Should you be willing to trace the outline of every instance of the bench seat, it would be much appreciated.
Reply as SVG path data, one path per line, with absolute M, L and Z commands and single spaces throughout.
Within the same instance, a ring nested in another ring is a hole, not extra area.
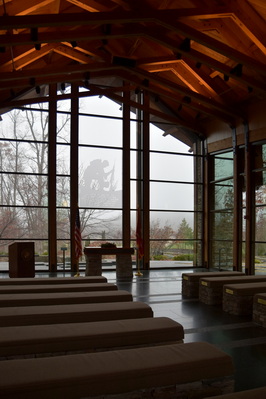
M 94 291 L 117 290 L 118 288 L 116 284 L 110 283 L 89 283 L 79 284 L 81 283 L 76 284 L 56 284 L 48 285 L 50 284 L 38 285 L 32 285 L 34 284 L 28 285 L 0 285 L 0 295 L 3 294 L 29 293 L 62 292 L 71 292 Z
M 223 310 L 231 314 L 238 315 L 252 315 L 253 307 L 253 298 L 255 294 L 262 293 L 266 292 L 266 282 L 257 282 L 255 283 L 248 283 L 232 284 L 224 285 L 223 290 Z
M 223 286 L 226 284 L 244 283 L 255 282 L 262 282 L 266 281 L 266 275 L 250 276 L 244 275 L 245 276 L 218 277 L 200 278 L 199 291 L 199 301 L 206 304 L 211 305 L 218 305 L 222 304 L 223 298 Z
M 78 284 L 99 283 L 103 283 L 107 282 L 107 278 L 103 276 L 90 276 L 88 277 L 61 277 L 39 278 L 0 278 L 0 286 L 3 285 L 28 285 L 32 284 L 35 285 L 39 285 L 50 284 L 48 285 L 57 284 Z
M 221 272 L 203 272 L 187 273 L 183 273 L 182 276 L 182 295 L 192 298 L 198 298 L 199 296 L 199 282 L 201 278 L 206 277 L 215 277 L 236 276 L 245 275 L 245 274 L 241 272 L 229 271 L 225 271 Z
M 158 397 L 155 390 L 165 390 L 163 398 L 172 398 L 179 389 L 187 391 L 197 390 L 197 398 L 203 398 L 209 391 L 213 394 L 220 394 L 232 392 L 234 388 L 233 374 L 234 368 L 231 356 L 212 345 L 205 342 L 167 345 L 92 353 L 29 359 L 7 360 L 0 362 L 0 385 L 1 399 L 41 399 L 54 398 L 59 399 L 88 398 L 139 398 L 144 399 Z
M 266 293 L 261 293 L 254 295 L 253 302 L 253 321 L 263 326 L 264 327 L 266 327 Z
M 152 318 L 146 318 L 119 320 L 103 321 L 87 323 L 77 323 L 46 325 L 28 326 L 2 327 L 0 337 L 0 359 L 5 360 L 23 357 L 35 357 L 59 355 L 77 352 L 91 352 L 138 346 L 145 346 L 172 343 L 183 342 L 184 336 L 184 330 L 182 325 L 172 319 L 165 317 L 156 317 Z
M 215 396 L 210 397 L 207 399 L 262 399 L 266 398 L 266 385 L 265 387 L 261 387 L 247 390 L 243 391 L 226 394 L 218 396 L 219 397 Z
M 53 293 L 35 293 L 13 294 L 0 294 L 0 307 L 33 306 L 51 305 L 64 304 L 92 303 L 116 302 L 120 301 L 123 302 L 132 301 L 133 299 L 132 294 L 127 291 L 123 290 L 110 290 L 108 291 L 70 292 Z
M 153 317 L 153 312 L 151 307 L 144 303 L 136 301 L 131 302 L 122 302 L 83 304 L 54 305 L 50 306 L 39 306 L 17 307 L 0 308 L 0 327 L 31 325 L 50 324 L 75 323 L 88 322 L 106 320 L 130 319 L 134 318 Z

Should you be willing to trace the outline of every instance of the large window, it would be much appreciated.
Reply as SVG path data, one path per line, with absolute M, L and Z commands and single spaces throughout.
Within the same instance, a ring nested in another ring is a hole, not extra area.
M 161 130 L 152 127 L 151 132 L 150 165 L 150 251 L 151 259 L 171 260 L 176 262 L 176 264 L 191 265 L 201 264 L 201 247 L 196 244 L 202 240 L 197 240 L 197 226 L 195 229 L 195 208 L 194 204 L 195 186 L 202 186 L 201 176 L 195 184 L 194 167 L 195 157 L 190 151 L 190 147 L 182 143 L 171 136 L 164 137 Z
M 69 261 L 71 254 L 71 186 L 72 182 L 71 169 L 73 153 L 71 113 L 71 101 L 59 96 L 56 107 L 56 136 L 50 130 L 48 104 L 36 105 L 14 110 L 3 115 L 3 120 L 0 125 L 0 169 L 1 189 L 0 206 L 1 218 L 0 259 L 8 265 L 7 260 L 8 246 L 15 241 L 34 241 L 36 260 L 47 267 L 49 260 L 50 226 L 55 223 L 56 227 L 54 236 L 56 241 L 57 267 L 62 267 L 62 255 Z M 135 112 L 130 114 L 130 149 L 128 183 L 126 190 L 130 187 L 130 201 L 129 205 L 130 225 L 123 224 L 123 212 L 125 183 L 124 176 L 123 108 L 118 104 L 104 97 L 80 97 L 79 107 L 76 156 L 78 160 L 78 166 L 75 172 L 78 183 L 78 204 L 80 212 L 83 245 L 98 246 L 105 241 L 115 242 L 117 246 L 123 245 L 123 232 L 126 228 L 130 233 L 131 246 L 135 246 L 136 232 L 136 217 L 138 181 L 138 128 L 142 121 Z M 202 252 L 202 181 L 201 154 L 194 154 L 189 147 L 170 135 L 164 136 L 164 131 L 149 123 L 149 199 L 148 210 L 150 223 L 149 227 L 150 259 L 154 261 L 172 261 L 201 266 Z M 51 220 L 50 214 L 53 207 L 56 220 Z M 50 155 L 54 150 L 55 157 L 53 162 Z M 55 181 L 51 183 L 49 176 L 55 176 Z M 65 94 L 70 94 L 70 87 L 65 90 Z M 54 198 L 49 194 L 54 189 Z
M 211 159 L 211 173 L 212 175 L 210 183 L 210 245 L 210 254 L 211 266 L 220 269 L 233 269 L 233 227 L 234 205 L 234 194 L 233 177 L 234 173 L 233 152 L 231 151 L 221 154 L 213 155 Z
M 7 262 L 8 245 L 15 241 L 30 241 L 34 240 L 36 255 L 43 255 L 47 257 L 48 219 L 48 171 L 47 167 L 48 151 L 48 116 L 46 104 L 42 104 L 34 109 L 25 108 L 24 111 L 15 109 L 4 115 L 0 127 L 0 180 L 1 189 L 0 226 L 0 245 L 1 259 Z
M 266 267 L 266 144 L 258 144 L 253 146 L 253 157 L 252 180 L 254 184 L 254 219 L 255 223 L 254 236 L 255 272 L 256 274 L 265 273 Z

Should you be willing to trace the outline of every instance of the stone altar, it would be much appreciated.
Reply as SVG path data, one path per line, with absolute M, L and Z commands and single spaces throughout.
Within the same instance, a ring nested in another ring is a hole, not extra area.
M 84 252 L 86 260 L 86 269 L 85 276 L 96 276 L 102 274 L 102 255 L 116 255 L 116 272 L 117 278 L 133 278 L 132 264 L 132 260 L 131 255 L 134 254 L 134 248 L 117 248 L 85 247 Z

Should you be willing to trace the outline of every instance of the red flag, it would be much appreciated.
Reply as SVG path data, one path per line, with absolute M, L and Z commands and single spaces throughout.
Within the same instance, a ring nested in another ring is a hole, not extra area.
M 79 208 L 77 208 L 75 223 L 74 240 L 75 238 L 75 255 L 76 259 L 79 259 L 82 255 L 82 242 L 80 226 L 80 221 Z
M 142 232 L 141 217 L 141 212 L 139 206 L 137 209 L 137 215 L 136 232 L 136 243 L 138 250 L 138 258 L 141 259 L 144 255 L 144 248 L 142 236 Z

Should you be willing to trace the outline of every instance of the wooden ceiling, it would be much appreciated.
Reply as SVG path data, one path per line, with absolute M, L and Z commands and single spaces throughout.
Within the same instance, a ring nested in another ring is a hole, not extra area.
M 245 121 L 247 105 L 266 98 L 266 0 L 68 0 L 0 0 L 0 112 L 30 102 L 41 101 L 45 93 L 44 88 L 50 83 L 66 84 L 76 82 L 87 90 L 87 95 L 104 95 L 119 102 L 124 100 L 136 110 L 136 94 L 144 88 L 150 95 L 150 103 L 142 106 L 149 110 L 153 121 L 163 122 L 165 132 L 182 137 L 183 133 L 191 144 L 197 136 L 204 137 L 206 123 L 214 119 L 220 120 L 232 127 L 240 120 Z

